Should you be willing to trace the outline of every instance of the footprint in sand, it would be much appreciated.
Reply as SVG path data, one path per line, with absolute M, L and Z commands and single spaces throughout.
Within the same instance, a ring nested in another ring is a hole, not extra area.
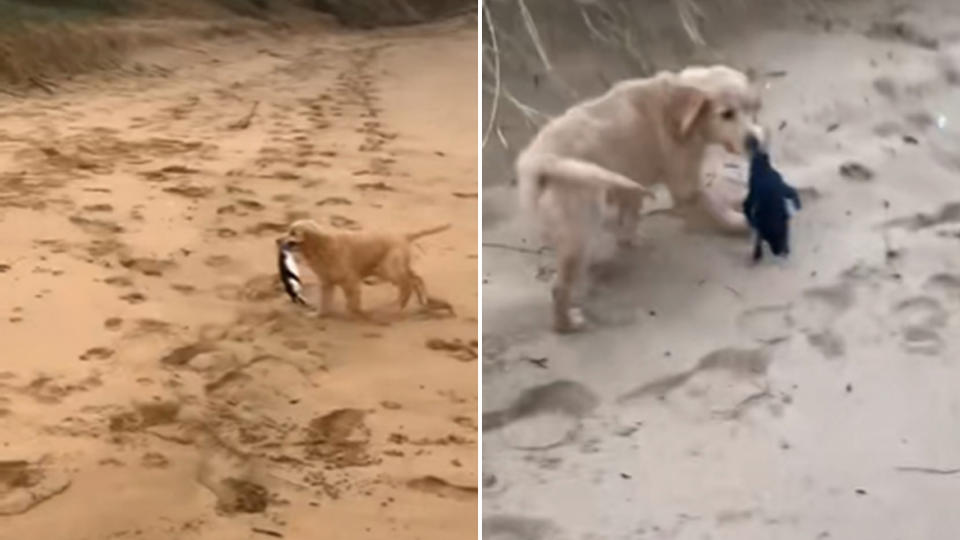
M 173 329 L 174 327 L 171 323 L 157 319 L 147 318 L 141 318 L 134 321 L 132 326 L 124 337 L 140 337 L 150 335 L 156 335 L 161 334 L 169 336 L 174 335 Z
M 642 385 L 619 397 L 618 402 L 624 404 L 649 397 L 664 401 L 670 398 L 671 407 L 686 411 L 690 416 L 703 417 L 721 416 L 730 419 L 737 419 L 755 402 L 772 397 L 767 379 L 767 372 L 772 359 L 768 349 L 751 349 L 723 348 L 711 352 L 701 358 L 696 365 L 685 371 L 653 380 Z
M 0 461 L 0 516 L 9 516 L 22 514 L 39 504 L 67 490 L 71 484 L 71 480 L 62 472 L 57 470 L 49 460 L 45 459 L 35 463 L 25 460 L 6 460 Z
M 272 222 L 261 222 L 249 227 L 244 231 L 248 234 L 256 236 L 260 236 L 278 234 L 284 234 L 288 229 L 288 223 Z
M 899 321 L 903 349 L 908 352 L 926 355 L 938 355 L 944 348 L 943 340 L 938 332 L 945 326 L 950 315 L 935 298 L 924 296 L 916 296 L 899 302 L 893 309 L 893 314 Z
M 332 227 L 356 231 L 362 229 L 361 225 L 353 219 L 340 215 L 333 215 L 329 217 L 329 222 Z
M 828 328 L 818 332 L 809 332 L 806 334 L 807 340 L 811 347 L 819 351 L 826 359 L 834 359 L 844 356 L 846 349 L 845 339 Z
M 569 537 L 562 534 L 554 523 L 549 520 L 510 515 L 494 515 L 483 518 L 483 540 L 565 540 Z
M 531 450 L 552 448 L 571 442 L 579 429 L 581 420 L 592 412 L 599 404 L 599 398 L 585 386 L 575 381 L 560 380 L 526 389 L 505 408 L 489 412 L 483 414 L 483 431 L 502 430 L 501 435 L 508 445 L 514 448 Z
M 304 429 L 308 443 L 305 447 L 306 459 L 323 461 L 327 467 L 337 468 L 367 466 L 377 464 L 380 460 L 370 455 L 371 430 L 366 424 L 365 420 L 367 412 L 350 408 L 334 410 L 322 416 L 312 419 Z
M 175 262 L 170 260 L 139 257 L 122 256 L 119 261 L 124 268 L 135 271 L 148 276 L 161 277 L 164 273 L 173 269 L 177 266 Z
M 883 225 L 889 227 L 901 227 L 906 229 L 915 231 L 947 224 L 952 224 L 960 222 L 960 201 L 945 202 L 935 213 L 919 213 L 908 216 L 895 218 L 888 221 Z M 960 157 L 957 162 L 960 163 Z M 960 170 L 960 164 L 957 169 Z
M 960 274 L 942 273 L 931 275 L 923 285 L 923 290 L 935 296 L 954 302 L 960 301 Z
M 210 187 L 196 185 L 189 183 L 182 183 L 178 185 L 169 187 L 163 189 L 164 192 L 192 199 L 198 199 L 205 198 L 213 194 L 214 189 Z
M 98 360 L 104 360 L 108 359 L 114 355 L 115 350 L 105 347 L 94 347 L 85 351 L 79 358 L 81 361 Z
M 929 50 L 936 50 L 940 48 L 940 43 L 938 39 L 930 35 L 917 25 L 907 21 L 894 19 L 875 21 L 864 33 L 865 37 L 875 40 L 893 42 L 898 42 Z
M 777 306 L 762 306 L 748 309 L 741 314 L 738 319 L 738 325 L 741 331 L 753 339 L 761 343 L 772 344 L 788 339 L 792 332 L 794 321 L 791 314 L 791 305 L 779 305 Z
M 271 495 L 267 488 L 258 480 L 258 476 L 246 457 L 237 454 L 216 437 L 207 434 L 201 442 L 202 452 L 200 465 L 196 479 L 198 483 L 214 494 L 217 499 L 217 510 L 228 515 L 240 513 L 261 513 L 266 511 L 271 501 Z
M 86 233 L 99 235 L 110 234 L 118 234 L 126 231 L 123 227 L 111 221 L 86 218 L 82 216 L 77 215 L 69 217 L 69 221 L 80 228 Z
M 167 468 L 170 463 L 168 458 L 164 454 L 157 452 L 146 452 L 141 459 L 141 465 L 146 468 L 159 469 Z
M 163 426 L 174 424 L 177 420 L 181 410 L 181 404 L 176 401 L 166 400 L 134 403 L 132 408 L 110 415 L 107 419 L 109 430 L 116 433 L 140 431 L 157 426 Z
M 144 302 L 147 300 L 146 296 L 138 292 L 134 292 L 121 296 L 120 299 L 128 303 L 136 305 Z
M 431 494 L 443 498 L 449 498 L 464 501 L 473 501 L 477 499 L 478 491 L 476 487 L 472 487 L 457 485 L 439 477 L 430 475 L 408 480 L 407 487 L 413 490 Z
M 218 499 L 217 508 L 227 514 L 236 513 L 261 513 L 265 511 L 269 503 L 269 491 L 260 484 L 244 479 L 228 477 L 221 480 L 218 487 L 213 489 Z
M 265 206 L 261 203 L 257 201 L 250 199 L 237 199 L 236 202 L 237 205 L 243 208 L 254 211 L 261 211 L 265 209 Z
M 160 360 L 161 364 L 176 367 L 184 366 L 190 363 L 193 359 L 199 355 L 215 351 L 216 347 L 211 344 L 203 342 L 199 342 L 186 345 L 176 348 L 165 355 Z
M 104 322 L 104 327 L 109 330 L 114 331 L 118 330 L 122 327 L 123 323 L 123 319 L 119 317 L 109 317 Z
M 127 277 L 123 276 L 112 276 L 104 279 L 104 283 L 112 286 L 119 287 L 132 287 L 133 283 L 131 279 Z
M 353 204 L 349 199 L 342 197 L 328 197 L 315 203 L 316 206 L 351 205 Z
M 222 255 L 212 255 L 204 259 L 204 264 L 209 267 L 214 268 L 222 268 L 231 264 L 233 260 L 230 256 L 221 254 Z
M 854 285 L 847 280 L 836 284 L 809 288 L 803 291 L 802 301 L 798 303 L 792 313 L 794 320 L 812 345 L 820 349 L 821 342 L 833 352 L 824 354 L 829 357 L 838 351 L 837 344 L 843 341 L 838 336 L 833 334 L 831 328 L 835 321 L 852 307 L 856 299 Z

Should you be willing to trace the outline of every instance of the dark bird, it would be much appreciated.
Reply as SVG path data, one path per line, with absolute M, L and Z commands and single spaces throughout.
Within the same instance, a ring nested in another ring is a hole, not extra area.
M 759 140 L 753 136 L 748 136 L 746 145 L 751 158 L 749 177 L 749 192 L 743 203 L 743 211 L 750 226 L 756 233 L 753 260 L 758 262 L 763 256 L 763 245 L 765 241 L 774 255 L 786 257 L 789 253 L 789 222 L 791 215 L 787 202 L 792 202 L 798 211 L 802 207 L 797 190 L 784 182 L 781 175 L 772 167 L 768 152 L 762 148 Z
M 299 276 L 299 272 L 293 255 L 288 245 L 281 241 L 277 241 L 278 255 L 278 265 L 281 281 L 286 292 L 293 302 L 299 304 L 304 305 L 308 304 L 302 296 L 302 283 Z

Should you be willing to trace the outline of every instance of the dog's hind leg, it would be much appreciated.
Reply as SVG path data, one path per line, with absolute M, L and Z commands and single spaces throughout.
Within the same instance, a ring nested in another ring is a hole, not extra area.
M 405 308 L 408 303 L 414 288 L 413 284 L 408 280 L 402 280 L 398 285 L 398 295 L 397 302 L 398 310 L 401 311 Z
M 410 281 L 418 302 L 422 306 L 426 306 L 429 301 L 429 297 L 426 291 L 425 281 L 418 275 L 410 271 Z
M 582 250 L 559 251 L 557 275 L 552 289 L 554 328 L 558 333 L 570 333 L 581 329 L 584 324 L 582 317 L 575 311 L 572 300 L 575 289 L 582 277 L 583 271 L 583 254 Z
M 369 320 L 369 315 L 361 308 L 361 292 L 362 282 L 358 281 L 345 284 L 342 287 L 349 312 L 356 317 L 365 320 Z
M 426 306 L 428 301 L 425 284 L 422 278 L 410 269 L 404 279 L 398 283 L 399 292 L 398 297 L 398 305 L 400 310 L 404 309 L 409 302 L 411 295 L 416 294 L 417 302 L 422 306 Z

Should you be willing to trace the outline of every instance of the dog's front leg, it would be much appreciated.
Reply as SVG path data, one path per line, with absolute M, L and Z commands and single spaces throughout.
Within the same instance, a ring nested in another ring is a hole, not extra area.
M 352 281 L 342 286 L 346 300 L 347 308 L 350 313 L 354 316 L 361 319 L 369 319 L 368 315 L 362 310 L 361 301 L 361 282 L 357 281 Z
M 348 283 L 342 286 L 346 299 L 348 310 L 353 317 L 362 321 L 375 323 L 383 325 L 389 324 L 388 321 L 378 320 L 362 309 L 361 302 L 361 295 L 362 281 L 358 279 L 352 280 Z
M 607 202 L 614 205 L 617 211 L 616 232 L 617 243 L 622 248 L 628 248 L 633 247 L 644 199 L 655 199 L 656 195 L 645 187 L 638 185 L 636 189 L 611 189 L 607 195 Z
M 334 284 L 325 281 L 321 283 L 320 316 L 323 317 L 328 316 L 332 313 L 333 307 L 333 302 L 336 288 Z

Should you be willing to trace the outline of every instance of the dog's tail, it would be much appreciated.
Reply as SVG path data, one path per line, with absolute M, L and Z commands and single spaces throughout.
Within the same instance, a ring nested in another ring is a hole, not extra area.
M 529 209 L 534 208 L 544 189 L 551 183 L 575 185 L 600 189 L 620 189 L 641 191 L 652 196 L 651 192 L 641 185 L 620 174 L 584 160 L 554 155 L 539 155 L 525 152 L 517 160 L 516 168 L 518 185 L 522 205 Z
M 446 224 L 430 228 L 406 234 L 405 237 L 407 240 L 411 242 L 423 237 L 426 236 L 439 233 L 451 228 L 451 224 Z

